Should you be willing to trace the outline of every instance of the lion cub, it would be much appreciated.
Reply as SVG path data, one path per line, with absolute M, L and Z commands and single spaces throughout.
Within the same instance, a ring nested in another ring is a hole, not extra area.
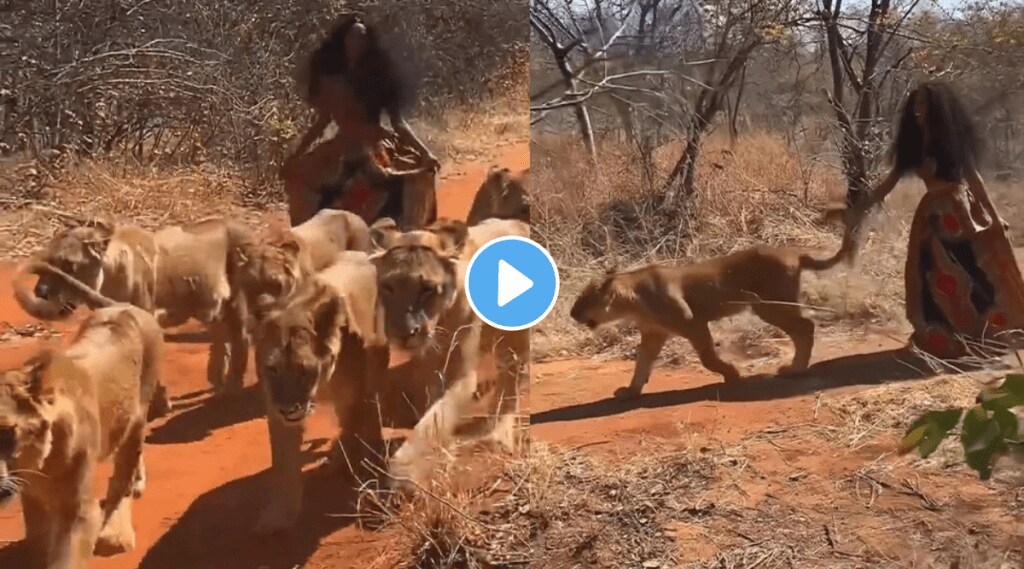
M 573 319 L 593 330 L 620 322 L 632 322 L 641 333 L 633 376 L 629 386 L 616 391 L 616 397 L 636 397 L 650 378 L 652 367 L 668 337 L 681 336 L 690 341 L 706 369 L 722 375 L 727 383 L 740 379 L 739 371 L 717 355 L 708 326 L 709 322 L 740 313 L 749 308 L 764 321 L 779 328 L 791 338 L 795 346 L 795 353 L 791 364 L 780 369 L 781 374 L 803 371 L 808 367 L 813 345 L 814 323 L 802 315 L 798 305 L 802 270 L 823 271 L 832 268 L 849 255 L 854 247 L 849 237 L 838 252 L 828 259 L 816 259 L 798 250 L 785 248 L 756 247 L 690 265 L 672 267 L 652 265 L 630 271 L 609 274 L 588 284 L 574 302 L 570 314 Z
M 0 373 L 0 506 L 21 494 L 31 567 L 82 569 L 93 553 L 108 555 L 135 548 L 130 495 L 141 496 L 146 482 L 142 451 L 148 408 L 157 384 L 158 364 L 163 345 L 163 333 L 154 316 L 135 306 L 119 303 L 94 311 L 78 330 L 69 348 L 44 350 L 19 368 Z M 113 455 L 114 468 L 103 503 L 98 505 L 93 490 L 95 464 Z

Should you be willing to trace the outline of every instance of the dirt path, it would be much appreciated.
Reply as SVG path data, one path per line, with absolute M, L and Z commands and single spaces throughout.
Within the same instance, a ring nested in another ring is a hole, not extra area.
M 352 526 L 352 518 L 344 516 L 351 498 L 329 478 L 312 468 L 316 455 L 337 432 L 330 409 L 320 405 L 307 428 L 309 466 L 306 479 L 306 508 L 295 530 L 271 539 L 257 539 L 250 532 L 267 489 L 264 473 L 270 462 L 267 430 L 255 388 L 253 367 L 249 367 L 246 393 L 239 401 L 209 402 L 204 370 L 208 347 L 204 344 L 169 343 L 161 372 L 177 407 L 171 416 L 153 424 L 145 452 L 149 479 L 146 493 L 133 507 L 138 542 L 135 551 L 109 558 L 97 558 L 88 565 L 90 569 L 170 568 L 215 569 L 292 569 L 296 567 L 364 568 L 378 559 L 379 534 L 361 531 Z M 477 188 L 491 163 L 522 169 L 529 166 L 529 147 L 526 141 L 501 145 L 487 161 L 460 165 L 461 170 L 441 182 L 438 193 L 439 215 L 464 219 Z M 6 263 L 0 271 L 0 323 L 0 334 L 15 327 L 0 338 L 0 369 L 18 365 L 37 348 L 38 341 L 1 341 L 14 335 L 29 333 L 37 323 L 15 304 L 10 288 L 11 265 Z M 24 531 L 19 507 L 0 510 L 0 545 L 21 539 Z M 0 567 L 14 569 L 18 562 L 7 558 L 15 548 L 0 549 Z M 105 487 L 107 471 L 103 471 L 97 487 Z M 52 328 L 68 331 L 74 324 L 62 324 Z
M 959 448 L 927 465 L 914 464 L 914 457 L 894 457 L 894 447 L 903 428 L 917 414 L 906 407 L 939 390 L 958 389 L 972 398 L 977 385 L 930 378 L 927 369 L 901 348 L 904 331 L 818 337 L 813 367 L 807 378 L 753 378 L 736 387 L 728 387 L 689 358 L 684 367 L 657 367 L 640 400 L 627 403 L 612 399 L 612 392 L 630 382 L 632 361 L 563 360 L 534 365 L 531 389 L 531 439 L 581 451 L 625 470 L 624 463 L 681 451 L 688 458 L 667 460 L 712 460 L 715 480 L 698 494 L 651 498 L 678 505 L 678 510 L 664 507 L 654 515 L 676 544 L 675 559 L 628 558 L 629 566 L 675 566 L 852 567 L 1018 567 L 1024 560 L 1024 499 L 1011 484 L 979 481 L 973 472 L 957 465 Z M 592 529 L 588 550 L 610 552 L 627 543 L 638 549 L 661 531 L 642 530 L 633 542 L 623 527 L 612 524 L 607 533 Z M 564 559 L 553 559 L 537 567 L 559 567 Z M 616 503 L 613 508 L 640 508 L 634 503 Z M 611 567 L 597 558 L 588 560 L 595 567 Z M 747 372 L 772 373 L 774 365 Z M 665 479 L 663 490 L 674 483 Z

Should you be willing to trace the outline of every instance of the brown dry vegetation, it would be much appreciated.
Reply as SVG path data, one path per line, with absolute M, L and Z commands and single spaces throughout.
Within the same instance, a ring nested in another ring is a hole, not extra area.
M 410 122 L 442 163 L 441 177 L 457 175 L 466 164 L 495 160 L 496 142 L 521 142 L 528 136 L 525 111 L 528 51 L 524 1 L 480 3 L 459 0 L 402 2 L 399 11 L 391 1 L 346 2 L 334 0 L 236 2 L 158 1 L 135 3 L 112 2 L 86 9 L 58 3 L 23 3 L 4 11 L 0 43 L 13 49 L 3 52 L 0 93 L 0 258 L 11 259 L 31 254 L 61 228 L 68 216 L 100 216 L 153 228 L 213 215 L 230 215 L 258 228 L 269 212 L 285 209 L 275 170 L 291 142 L 312 118 L 295 92 L 292 72 L 339 9 L 362 8 L 379 24 L 420 97 Z M 525 526 L 509 519 L 522 505 L 495 499 L 485 502 L 495 511 L 481 512 L 480 496 L 503 492 L 520 497 L 525 474 L 498 460 L 499 481 L 511 480 L 515 486 L 472 485 L 482 479 L 441 475 L 432 487 L 399 507 L 377 508 L 377 525 L 384 525 L 382 549 L 394 553 L 383 567 L 413 567 L 430 558 L 439 566 L 478 566 L 485 559 L 497 559 L 506 566 L 525 566 L 529 551 Z M 508 549 L 479 528 L 498 528 Z M 442 502 L 466 510 L 459 516 Z
M 984 482 L 963 465 L 960 444 L 947 440 L 930 459 L 895 455 L 895 444 L 911 421 L 927 410 L 972 404 L 981 384 L 999 370 L 965 372 L 896 349 L 905 341 L 903 268 L 909 224 L 923 185 L 906 179 L 871 220 L 856 266 L 804 277 L 804 301 L 818 326 L 814 360 L 823 364 L 802 389 L 798 379 L 759 377 L 733 390 L 702 369 L 686 340 L 670 340 L 640 401 L 621 403 L 610 400 L 612 390 L 628 383 L 637 336 L 628 330 L 593 335 L 569 319 L 568 308 L 587 280 L 613 267 L 623 269 L 653 262 L 684 263 L 759 244 L 794 245 L 829 253 L 839 247 L 839 231 L 821 220 L 825 206 L 840 203 L 849 188 L 836 112 L 822 93 L 836 93 L 819 19 L 811 17 L 812 35 L 768 39 L 746 60 L 743 78 L 722 87 L 723 65 L 706 71 L 679 61 L 710 59 L 708 52 L 662 53 L 657 49 L 683 49 L 674 43 L 658 44 L 656 31 L 630 28 L 608 53 L 645 54 L 587 66 L 617 25 L 612 15 L 630 4 L 613 0 L 594 0 L 600 9 L 580 10 L 574 16 L 584 29 L 602 12 L 609 18 L 602 35 L 549 24 L 573 19 L 557 3 L 538 0 L 540 24 L 531 67 L 535 85 L 558 84 L 558 55 L 581 73 L 575 87 L 535 93 L 532 144 L 535 233 L 560 263 L 561 300 L 535 333 L 534 353 L 550 362 L 535 366 L 531 501 L 535 567 L 760 568 L 944 567 L 1002 569 L 1024 566 L 1024 467 L 1001 461 L 994 479 Z M 854 72 L 862 73 L 869 18 L 856 11 L 882 5 L 898 7 L 879 35 L 892 34 L 894 21 L 909 13 L 872 80 L 880 81 L 858 142 L 869 173 L 879 176 L 897 102 L 915 81 L 936 75 L 958 84 L 975 113 L 988 143 L 987 186 L 997 207 L 1015 220 L 1024 205 L 1019 166 L 1023 105 L 1016 54 L 1023 44 L 1004 35 L 1024 22 L 1018 4 L 980 1 L 958 19 L 935 3 L 843 3 Z M 722 355 L 768 374 L 791 354 L 788 340 L 756 318 L 741 316 L 711 325 Z M 726 99 L 696 154 L 694 193 L 688 200 L 666 199 L 665 182 L 693 140 L 692 114 L 701 108 L 699 81 L 722 88 Z M 858 94 L 847 74 L 838 81 L 846 93 L 845 113 L 857 113 Z M 618 73 L 664 70 L 673 78 L 613 78 Z M 713 46 L 728 59 L 737 49 L 725 39 Z M 568 101 L 584 99 L 590 125 Z M 741 12 L 752 3 L 712 3 Z M 1011 239 L 1020 241 L 1021 228 L 1011 221 Z M 584 136 L 594 136 L 594 164 Z M 664 17 L 661 26 L 686 26 Z M 818 3 L 828 11 L 840 3 Z

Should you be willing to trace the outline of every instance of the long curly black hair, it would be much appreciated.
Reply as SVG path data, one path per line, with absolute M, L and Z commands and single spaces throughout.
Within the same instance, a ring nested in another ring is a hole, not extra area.
M 983 148 L 975 125 L 962 100 L 950 84 L 940 81 L 929 81 L 919 85 L 906 98 L 903 104 L 895 138 L 890 149 L 890 158 L 900 176 L 910 173 L 929 158 L 935 161 L 936 169 L 935 174 L 939 179 L 954 182 L 962 181 L 970 169 L 979 167 Z M 927 109 L 924 129 L 919 125 L 914 110 L 918 97 L 925 97 Z
M 400 78 L 393 60 L 381 44 L 376 27 L 367 22 L 361 13 L 346 13 L 335 22 L 326 38 L 312 53 L 309 60 L 307 100 L 312 101 L 318 95 L 324 75 L 343 74 L 355 90 L 356 97 L 364 104 L 370 120 L 379 120 L 382 111 L 393 108 L 403 109 L 409 104 L 409 93 Z M 357 23 L 362 23 L 366 28 L 368 48 L 360 64 L 350 70 L 346 50 L 345 40 L 350 29 Z

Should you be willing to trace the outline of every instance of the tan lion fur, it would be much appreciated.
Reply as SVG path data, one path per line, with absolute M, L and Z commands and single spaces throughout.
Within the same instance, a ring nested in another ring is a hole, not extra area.
M 341 443 L 334 448 L 357 452 L 364 443 L 375 449 L 382 438 L 374 396 L 388 368 L 388 349 L 382 333 L 377 304 L 376 271 L 363 252 L 347 251 L 337 255 L 333 263 L 301 283 L 291 294 L 279 299 L 266 298 L 254 308 L 254 339 L 257 373 L 264 395 L 270 432 L 272 493 L 257 522 L 257 531 L 263 533 L 284 529 L 293 525 L 299 514 L 302 502 L 301 470 L 303 463 L 301 448 L 305 421 L 317 399 L 326 391 L 338 418 L 342 440 L 358 444 Z
M 243 249 L 235 280 L 247 305 L 255 305 L 263 295 L 278 298 L 289 295 L 303 280 L 330 265 L 339 253 L 349 250 L 368 251 L 370 245 L 368 228 L 365 222 L 356 214 L 344 210 L 324 209 L 298 226 L 273 232 L 262 242 L 254 240 Z
M 489 219 L 471 227 L 460 221 L 442 219 L 423 230 L 403 233 L 385 223 L 375 225 L 370 229 L 376 252 L 371 257 L 377 268 L 377 281 L 389 346 L 410 353 L 412 360 L 408 366 L 435 399 L 415 426 L 411 435 L 392 458 L 391 469 L 394 480 L 402 481 L 425 465 L 422 455 L 426 445 L 449 446 L 460 427 L 465 427 L 471 408 L 482 395 L 493 395 L 490 415 L 477 430 L 510 448 L 514 448 L 516 414 L 519 409 L 519 391 L 529 377 L 530 349 L 530 330 L 506 332 L 484 324 L 470 307 L 463 285 L 468 264 L 474 253 L 491 240 L 507 236 L 529 237 L 530 225 L 518 220 Z M 478 385 L 477 368 L 480 355 L 494 351 L 498 371 L 495 385 Z
M 220 218 L 209 218 L 179 226 L 172 226 L 152 232 L 136 227 L 116 225 L 95 220 L 59 233 L 36 258 L 60 269 L 103 295 L 118 302 L 127 302 L 153 313 L 162 327 L 177 327 L 192 318 L 208 326 L 213 336 L 207 372 L 208 380 L 215 388 L 241 388 L 248 351 L 248 340 L 244 327 L 244 302 L 233 302 L 234 287 L 232 281 L 239 260 L 238 253 L 251 236 L 245 227 Z M 56 276 L 41 275 L 32 293 L 16 297 L 24 310 L 35 317 L 47 320 L 65 318 L 73 311 L 80 298 L 78 291 Z
M 94 290 L 63 271 L 47 263 L 40 261 L 29 261 L 20 268 L 19 274 L 25 273 L 39 275 L 47 275 L 61 280 L 63 284 L 71 289 L 93 310 L 118 306 L 132 306 L 128 303 L 118 302 L 104 296 Z M 148 407 L 148 420 L 152 420 L 169 413 L 173 408 L 166 387 L 158 381 L 151 403 Z M 35 296 L 23 286 L 19 279 L 15 278 L 13 285 L 14 296 L 23 307 L 37 301 L 46 304 Z
M 779 328 L 792 339 L 796 350 L 791 364 L 780 369 L 779 373 L 801 372 L 808 368 L 814 341 L 814 323 L 802 315 L 799 299 L 802 272 L 806 270 L 821 271 L 832 268 L 850 255 L 853 243 L 848 238 L 835 255 L 827 259 L 817 259 L 802 251 L 788 248 L 756 247 L 701 262 L 683 266 L 651 265 L 625 272 L 612 273 L 591 281 L 577 297 L 570 311 L 573 320 L 592 329 L 623 323 L 632 323 L 640 330 L 641 338 L 637 351 L 634 374 L 629 386 L 615 391 L 618 397 L 637 397 L 647 382 L 653 365 L 668 338 L 678 336 L 686 338 L 693 346 L 705 368 L 724 377 L 726 383 L 740 380 L 740 373 L 735 367 L 718 357 L 708 323 L 750 309 L 765 322 Z
M 514 219 L 530 223 L 530 195 L 529 190 L 530 172 L 529 168 L 513 172 L 507 168 L 492 165 L 474 198 L 467 220 L 469 226 L 476 225 L 488 218 Z
M 0 504 L 20 492 L 31 567 L 83 569 L 92 554 L 109 555 L 134 549 L 135 537 L 131 516 L 132 496 L 140 497 L 146 484 L 142 456 L 147 410 L 158 382 L 158 368 L 163 346 L 163 331 L 151 314 L 133 305 L 119 304 L 96 310 L 83 322 L 67 349 L 45 349 L 20 367 L 0 373 Z M 114 469 L 101 507 L 94 496 L 94 472 L 98 462 L 114 456 Z

